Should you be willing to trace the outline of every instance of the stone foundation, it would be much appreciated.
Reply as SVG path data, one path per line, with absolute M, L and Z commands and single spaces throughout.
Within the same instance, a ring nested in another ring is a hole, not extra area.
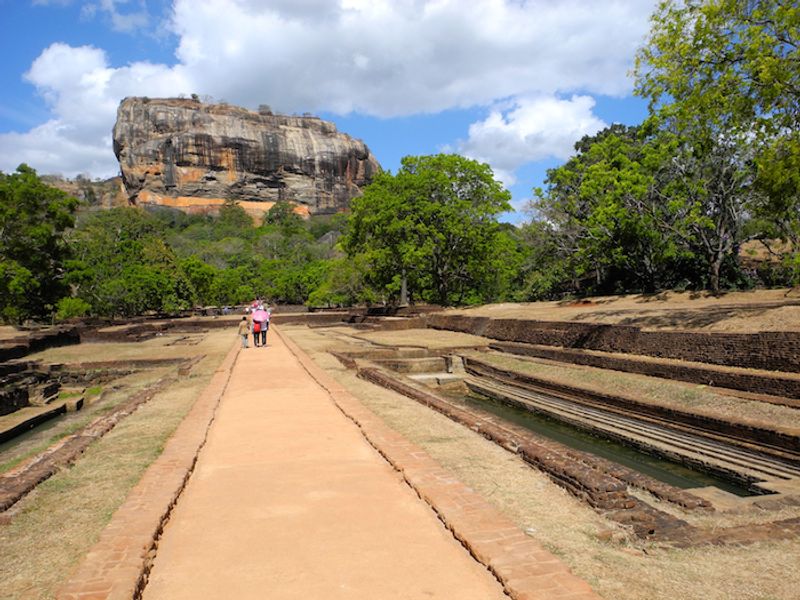
M 735 333 L 709 333 L 682 331 L 644 331 L 637 327 L 618 325 L 510 319 L 496 319 L 439 313 L 428 316 L 428 327 L 462 332 L 503 341 L 641 355 L 748 368 L 790 372 L 800 372 L 800 332 L 764 332 L 751 334 Z

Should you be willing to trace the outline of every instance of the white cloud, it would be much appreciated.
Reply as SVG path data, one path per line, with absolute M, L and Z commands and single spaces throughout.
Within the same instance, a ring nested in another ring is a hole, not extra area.
M 138 10 L 124 12 L 118 7 L 130 5 L 129 0 L 99 0 L 96 2 L 85 3 L 82 7 L 82 15 L 88 19 L 94 18 L 98 12 L 105 14 L 110 21 L 112 29 L 120 32 L 129 33 L 145 27 L 149 24 L 150 19 L 145 0 L 139 0 L 133 3 L 138 7 Z
M 82 2 L 81 7 L 81 17 L 90 21 L 99 14 L 106 16 L 113 30 L 126 33 L 131 33 L 148 26 L 150 21 L 146 0 L 98 0 L 91 2 Z M 75 0 L 33 0 L 32 5 L 49 6 L 53 5 L 63 7 L 73 4 Z M 121 10 L 120 6 L 129 8 L 134 5 L 134 10 Z
M 593 114 L 594 99 L 588 96 L 572 96 L 569 100 L 551 97 L 518 98 L 512 107 L 493 109 L 485 120 L 470 125 L 468 139 L 459 143 L 458 150 L 467 156 L 490 164 L 499 180 L 510 186 L 515 182 L 514 171 L 524 164 L 547 158 L 567 159 L 572 153 L 574 143 L 584 135 L 592 134 L 606 127 L 605 123 Z
M 70 166 L 83 151 L 88 162 L 109 145 L 116 107 L 124 95 L 164 96 L 195 92 L 251 107 L 266 103 L 283 112 L 355 112 L 382 117 L 438 112 L 450 108 L 497 105 L 499 99 L 510 99 L 512 107 L 474 126 L 464 147 L 512 172 L 515 164 L 502 150 L 522 134 L 521 148 L 534 157 L 533 147 L 563 143 L 552 127 L 540 134 L 548 139 L 537 145 L 535 128 L 524 107 L 546 98 L 603 94 L 623 96 L 632 88 L 626 74 L 644 33 L 655 0 L 560 0 L 314 0 L 175 0 L 169 27 L 177 38 L 176 65 L 139 63 L 111 67 L 102 49 L 53 44 L 36 59 L 27 76 L 51 106 L 52 120 L 47 131 L 57 135 L 45 153 L 41 147 L 43 130 L 37 128 L 26 133 L 0 134 L 0 170 L 20 162 L 19 157 L 43 152 L 51 158 L 31 166 L 72 173 Z M 93 6 L 111 16 L 122 13 L 120 0 L 95 0 Z M 555 102 L 573 118 L 580 112 L 582 99 Z M 146 14 L 146 4 L 136 0 L 128 5 L 141 8 L 124 14 Z M 117 170 L 112 154 L 107 168 L 97 176 Z M 59 148 L 74 153 L 59 162 Z M 495 150 L 479 147 L 480 140 L 498 146 Z
M 339 4 L 317 0 L 290 2 L 211 0 L 200 3 L 181 0 L 175 3 L 174 28 L 180 39 L 178 58 L 193 73 L 203 73 L 207 93 L 224 94 L 229 101 L 252 105 L 266 100 L 280 110 L 329 110 L 391 116 L 489 104 L 500 98 L 522 95 L 582 92 L 618 95 L 628 93 L 631 84 L 626 75 L 636 48 L 644 35 L 653 4 L 651 0 L 599 2 L 587 0 L 532 0 L 525 2 L 506 0 L 369 0 L 346 0 Z
M 0 171 L 10 171 L 23 161 L 43 173 L 60 173 L 68 176 L 88 172 L 96 176 L 111 176 L 119 170 L 112 149 L 111 132 L 120 98 L 130 95 L 145 95 L 156 96 L 172 95 L 192 88 L 182 77 L 183 67 L 169 67 L 140 62 L 116 69 L 109 67 L 105 52 L 92 46 L 73 47 L 58 42 L 44 50 L 25 75 L 25 79 L 32 83 L 57 117 L 24 133 L 0 133 Z

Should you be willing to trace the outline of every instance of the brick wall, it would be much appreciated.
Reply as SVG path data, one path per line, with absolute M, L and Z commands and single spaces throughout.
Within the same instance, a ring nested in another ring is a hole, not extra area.
M 589 354 L 581 350 L 525 344 L 513 342 L 498 342 L 490 345 L 491 348 L 504 352 L 575 364 L 615 370 L 726 388 L 762 394 L 770 394 L 790 398 L 800 399 L 800 378 L 781 377 L 777 375 L 727 371 L 717 368 L 648 361 L 609 355 Z M 787 401 L 782 403 L 800 408 L 800 403 L 791 403 Z
M 678 331 L 643 331 L 637 327 L 617 325 L 509 319 L 494 319 L 461 315 L 434 314 L 428 317 L 428 327 L 469 333 L 499 340 L 569 348 L 576 348 L 668 358 L 739 367 L 791 372 L 800 372 L 800 332 L 764 332 L 751 334 L 735 333 L 713 333 Z

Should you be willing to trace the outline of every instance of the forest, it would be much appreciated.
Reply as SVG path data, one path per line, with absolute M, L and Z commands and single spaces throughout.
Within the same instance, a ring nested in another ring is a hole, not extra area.
M 636 93 L 650 103 L 648 119 L 634 126 L 616 124 L 578 141 L 569 160 L 548 172 L 543 188 L 534 190 L 526 221 L 518 227 L 499 221 L 510 208 L 510 196 L 486 165 L 459 155 L 407 156 L 396 173 L 381 172 L 346 213 L 301 219 L 286 202 L 274 205 L 259 223 L 231 200 L 214 216 L 127 207 L 101 210 L 44 184 L 34 170 L 22 164 L 15 173 L 0 174 L 0 317 L 7 322 L 92 315 L 129 316 L 150 312 L 172 313 L 198 305 L 235 305 L 258 295 L 272 302 L 318 306 L 418 302 L 457 305 L 502 301 L 523 301 L 621 293 L 651 293 L 667 289 L 712 291 L 795 285 L 800 282 L 800 10 L 794 2 L 729 0 L 662 1 L 652 18 L 650 34 L 637 54 L 633 74 Z

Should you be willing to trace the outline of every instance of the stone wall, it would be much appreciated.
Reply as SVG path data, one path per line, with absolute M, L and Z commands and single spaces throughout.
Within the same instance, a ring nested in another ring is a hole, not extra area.
M 48 348 L 81 343 L 79 330 L 76 326 L 66 325 L 54 327 L 41 331 L 21 332 L 20 336 L 12 339 L 0 345 L 0 363 L 10 360 L 20 358 L 32 353 L 41 351 Z
M 626 353 L 739 367 L 791 372 L 800 372 L 800 332 L 712 333 L 681 331 L 644 331 L 637 327 L 617 325 L 511 319 L 495 319 L 462 315 L 433 314 L 428 317 L 428 325 L 433 328 L 463 332 L 499 340 L 541 345 L 588 349 L 607 352 Z
M 719 368 L 661 362 L 632 358 L 626 358 L 615 355 L 591 354 L 581 350 L 508 342 L 498 342 L 490 345 L 490 348 L 504 352 L 575 364 L 677 380 L 762 394 L 770 394 L 787 398 L 800 399 L 800 378 L 792 378 L 762 373 L 725 371 Z M 800 408 L 800 402 L 780 401 L 776 398 L 774 402 Z

